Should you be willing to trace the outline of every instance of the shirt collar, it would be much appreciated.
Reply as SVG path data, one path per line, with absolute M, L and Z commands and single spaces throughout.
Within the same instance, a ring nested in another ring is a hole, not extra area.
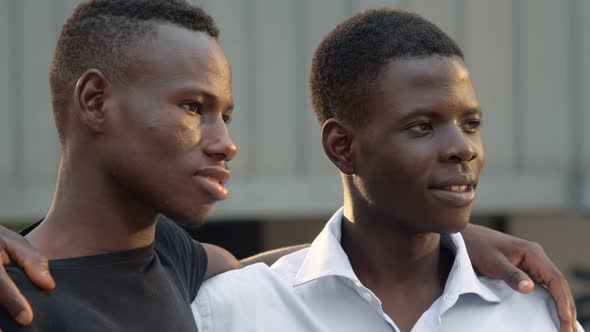
M 340 208 L 329 220 L 324 228 L 315 239 L 311 245 L 302 264 L 295 277 L 294 282 L 295 286 L 329 276 L 340 276 L 354 281 L 358 281 L 358 277 L 354 273 L 349 260 L 340 243 L 341 237 L 341 224 L 343 216 L 343 208 Z
M 324 228 L 312 243 L 301 266 L 296 275 L 293 282 L 296 286 L 329 276 L 337 276 L 359 282 L 358 278 L 352 268 L 349 260 L 340 243 L 341 237 L 341 225 L 343 217 L 343 208 L 340 208 L 329 220 Z M 444 293 L 456 299 L 463 294 L 475 294 L 489 302 L 500 302 L 500 298 L 487 286 L 480 281 L 473 268 L 462 237 L 459 233 L 441 236 L 442 245 L 447 246 L 455 255 L 455 260 L 446 282 Z
M 455 259 L 446 282 L 444 293 L 455 298 L 455 299 L 464 294 L 474 294 L 489 302 L 500 302 L 500 299 L 495 292 L 479 280 L 479 278 L 474 270 L 471 262 L 463 239 L 461 233 L 446 234 L 441 236 L 441 244 L 450 249 L 455 254 Z

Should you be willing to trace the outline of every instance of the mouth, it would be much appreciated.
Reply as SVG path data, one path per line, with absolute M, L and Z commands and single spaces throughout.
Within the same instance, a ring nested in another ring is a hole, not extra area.
M 475 186 L 471 184 L 466 184 L 468 185 L 451 185 L 445 186 L 441 188 L 440 189 L 449 191 L 454 192 L 460 193 L 469 192 L 473 191 L 475 188 Z M 438 189 L 440 188 L 432 188 L 434 189 Z
M 461 176 L 449 178 L 434 186 L 429 187 L 429 190 L 438 201 L 448 206 L 457 208 L 466 207 L 472 204 L 475 199 L 475 192 L 477 187 L 477 183 L 474 176 L 462 175 Z
M 223 200 L 227 198 L 229 192 L 225 185 L 229 179 L 231 175 L 229 171 L 225 168 L 221 166 L 208 166 L 200 169 L 196 172 L 195 176 L 201 187 L 205 191 L 215 200 Z

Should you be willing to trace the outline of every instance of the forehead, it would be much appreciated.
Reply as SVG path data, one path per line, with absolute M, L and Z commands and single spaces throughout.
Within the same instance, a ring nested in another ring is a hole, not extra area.
M 479 104 L 467 67 L 461 58 L 454 56 L 450 57 L 444 56 L 431 56 L 431 57 L 399 59 L 394 60 L 385 65 L 380 71 L 376 80 L 372 96 L 369 103 L 375 106 L 382 104 L 401 112 L 416 109 L 431 109 L 442 105 L 447 106 L 459 106 L 463 108 L 477 108 Z
M 217 97 L 231 102 L 231 70 L 224 53 L 216 39 L 203 32 L 196 32 L 170 24 L 159 24 L 156 29 L 156 35 L 132 51 L 132 60 L 127 69 L 126 76 L 130 82 L 148 86 L 154 85 L 163 91 L 167 88 L 197 88 Z

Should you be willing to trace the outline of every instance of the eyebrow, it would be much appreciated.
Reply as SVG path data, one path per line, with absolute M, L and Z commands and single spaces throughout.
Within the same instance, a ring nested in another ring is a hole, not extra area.
M 402 117 L 400 121 L 405 121 L 409 119 L 419 117 L 423 117 L 437 119 L 443 118 L 445 115 L 440 112 L 438 112 L 431 109 L 423 108 L 418 108 L 420 109 L 415 109 L 410 112 Z M 461 116 L 466 116 L 475 115 L 482 116 L 482 112 L 480 107 L 470 107 L 463 110 Z
M 482 116 L 483 113 L 480 107 L 472 107 L 474 108 L 469 108 L 464 111 L 465 115 L 475 115 Z

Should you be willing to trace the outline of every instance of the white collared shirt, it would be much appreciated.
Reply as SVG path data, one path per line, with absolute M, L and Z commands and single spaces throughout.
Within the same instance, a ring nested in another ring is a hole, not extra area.
M 329 221 L 310 247 L 285 256 L 270 268 L 263 264 L 258 264 L 239 270 L 231 271 L 215 277 L 204 283 L 192 307 L 200 332 L 260 331 L 295 332 L 305 331 L 338 332 L 368 331 L 372 332 L 399 331 L 395 323 L 382 309 L 381 303 L 371 290 L 363 286 L 355 274 L 345 253 L 340 244 L 342 213 L 340 208 Z M 455 260 L 448 277 L 443 293 L 419 319 L 411 331 L 471 331 L 540 332 L 559 331 L 555 305 L 548 293 L 538 285 L 531 294 L 523 295 L 514 291 L 502 281 L 496 281 L 475 275 L 460 233 L 442 237 L 447 246 L 455 252 Z

